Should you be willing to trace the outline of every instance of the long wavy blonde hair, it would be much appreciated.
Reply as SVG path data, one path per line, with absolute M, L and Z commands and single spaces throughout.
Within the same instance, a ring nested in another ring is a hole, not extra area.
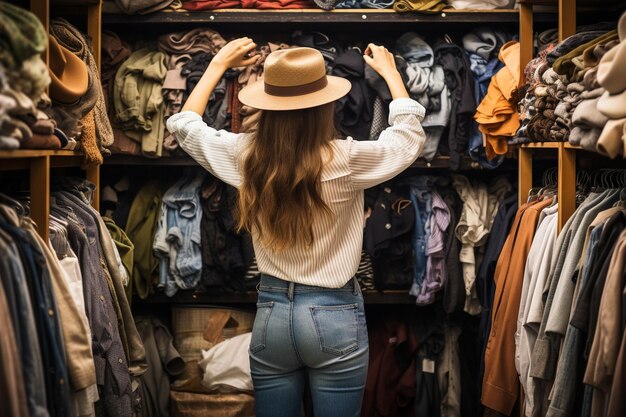
M 239 190 L 238 213 L 238 230 L 254 231 L 263 244 L 277 252 L 293 246 L 310 246 L 314 240 L 312 223 L 314 216 L 320 212 L 329 215 L 333 214 L 321 196 L 321 177 L 325 156 L 333 157 L 330 142 L 335 136 L 333 102 L 325 105 L 307 109 L 284 111 L 262 111 L 257 128 L 244 155 L 243 168 L 243 182 Z

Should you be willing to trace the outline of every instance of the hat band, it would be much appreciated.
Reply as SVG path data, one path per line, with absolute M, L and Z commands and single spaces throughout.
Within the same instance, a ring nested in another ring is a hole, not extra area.
M 277 86 L 265 83 L 264 84 L 264 90 L 268 95 L 287 97 L 298 96 L 307 94 L 315 92 L 320 90 L 327 86 L 328 82 L 325 74 L 323 77 L 317 80 L 310 83 L 292 86 Z

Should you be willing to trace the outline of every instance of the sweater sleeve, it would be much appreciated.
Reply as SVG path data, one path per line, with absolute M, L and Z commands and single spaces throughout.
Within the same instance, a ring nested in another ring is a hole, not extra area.
M 244 138 L 244 134 L 236 134 L 223 130 L 217 130 L 208 126 L 197 113 L 190 111 L 184 111 L 170 117 L 167 121 L 167 129 L 173 134 L 183 150 L 209 172 L 228 184 L 238 188 L 242 180 L 238 168 L 236 146 Z
M 411 165 L 419 157 L 424 147 L 425 135 L 421 122 L 425 114 L 425 109 L 417 101 L 407 98 L 394 99 L 390 104 L 389 119 L 390 127 L 384 130 L 376 141 L 354 141 L 349 138 L 349 161 L 352 183 L 355 189 L 362 189 L 369 188 L 393 178 Z

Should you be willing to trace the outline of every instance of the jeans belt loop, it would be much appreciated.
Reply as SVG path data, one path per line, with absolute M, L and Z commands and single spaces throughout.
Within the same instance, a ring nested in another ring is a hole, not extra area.
M 359 286 L 358 281 L 355 275 L 352 279 L 353 281 L 353 293 L 354 295 L 358 295 L 359 291 Z
M 294 282 L 289 282 L 288 293 L 288 297 L 290 301 L 293 301 L 294 296 L 294 292 L 295 284 Z

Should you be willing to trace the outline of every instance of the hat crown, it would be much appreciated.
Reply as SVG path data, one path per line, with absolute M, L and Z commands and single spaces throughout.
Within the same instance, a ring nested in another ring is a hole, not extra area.
M 268 55 L 264 64 L 264 79 L 265 83 L 273 86 L 290 87 L 308 84 L 316 81 L 326 76 L 326 70 L 323 56 L 320 52 L 312 48 L 302 47 L 295 48 L 275 51 Z
M 57 41 L 53 36 L 49 36 L 49 68 L 54 74 L 58 76 L 62 75 L 67 65 L 67 61 L 60 46 Z

